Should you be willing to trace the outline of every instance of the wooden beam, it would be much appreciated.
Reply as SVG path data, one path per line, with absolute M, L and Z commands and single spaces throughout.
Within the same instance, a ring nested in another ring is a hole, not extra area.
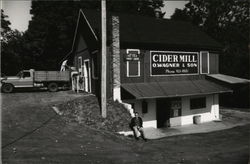
M 107 49 L 106 44 L 107 40 L 106 25 L 106 0 L 101 0 L 101 10 L 102 30 L 102 49 L 101 53 L 102 59 L 102 66 L 101 71 L 102 69 L 101 78 L 101 114 L 103 118 L 106 118 L 107 116 L 107 94 L 106 90 L 107 70 L 107 63 L 106 59 L 107 55 Z

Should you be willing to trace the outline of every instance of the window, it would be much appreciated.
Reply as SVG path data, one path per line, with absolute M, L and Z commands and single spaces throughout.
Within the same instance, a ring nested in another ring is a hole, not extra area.
M 140 50 L 138 49 L 127 49 L 126 51 L 125 58 L 126 62 L 127 60 L 127 77 L 136 77 L 140 76 Z
M 30 76 L 30 72 L 23 72 L 23 78 L 29 78 Z
M 140 61 L 127 61 L 127 77 L 136 77 L 140 76 Z
M 98 79 L 98 75 L 97 70 L 98 70 L 97 57 L 98 56 L 94 55 L 93 56 L 91 64 L 92 63 L 91 65 L 92 69 L 91 74 L 92 72 L 92 78 L 94 79 Z
M 79 71 L 82 76 L 83 73 L 82 68 L 83 64 L 82 61 L 82 57 L 80 57 L 82 56 L 78 57 L 78 73 Z
M 82 57 L 78 57 L 78 68 L 79 70 L 82 66 Z
M 201 52 L 200 53 L 200 73 L 203 74 L 208 74 L 209 72 L 209 53 L 205 51 Z
M 206 97 L 201 97 L 199 98 L 194 98 L 190 99 L 190 109 L 195 109 L 206 108 Z
M 143 114 L 148 113 L 148 103 L 146 101 L 142 101 L 142 112 Z
M 177 99 L 173 99 L 171 102 L 171 107 L 172 117 L 176 117 L 181 116 L 181 110 L 182 106 L 181 99 L 179 98 L 175 98 Z

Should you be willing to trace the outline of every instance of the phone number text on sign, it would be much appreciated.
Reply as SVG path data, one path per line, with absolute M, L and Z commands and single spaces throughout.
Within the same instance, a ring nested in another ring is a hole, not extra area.
M 199 68 L 198 61 L 198 53 L 196 52 L 184 52 L 156 51 L 152 51 L 150 52 L 151 66 L 151 75 L 165 75 L 184 74 L 198 74 L 198 66 Z

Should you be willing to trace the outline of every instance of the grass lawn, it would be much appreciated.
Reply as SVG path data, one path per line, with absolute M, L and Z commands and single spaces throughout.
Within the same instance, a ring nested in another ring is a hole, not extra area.
M 100 129 L 92 128 L 86 125 L 75 122 L 69 122 L 62 117 L 55 114 L 51 107 L 52 105 L 61 103 L 69 100 L 78 98 L 83 96 L 64 91 L 55 93 L 43 92 L 16 93 L 10 94 L 2 94 L 2 142 L 3 146 L 38 127 L 51 118 L 53 118 L 40 128 L 32 133 L 12 144 L 3 148 L 2 151 L 3 163 L 10 164 L 78 164 L 78 163 L 109 164 L 134 163 L 135 164 L 166 164 L 171 163 L 175 164 L 179 163 L 192 164 L 247 164 L 249 156 L 249 125 L 242 126 L 231 129 L 203 134 L 182 135 L 155 140 L 151 140 L 147 142 L 141 141 L 136 141 L 131 138 L 127 138 L 123 136 L 119 136 L 111 132 Z

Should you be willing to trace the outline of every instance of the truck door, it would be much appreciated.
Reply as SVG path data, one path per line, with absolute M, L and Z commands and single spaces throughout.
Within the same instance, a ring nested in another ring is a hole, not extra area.
M 23 73 L 20 78 L 19 81 L 19 82 L 18 86 L 15 87 L 33 87 L 33 79 L 30 72 L 28 71 L 23 71 Z

